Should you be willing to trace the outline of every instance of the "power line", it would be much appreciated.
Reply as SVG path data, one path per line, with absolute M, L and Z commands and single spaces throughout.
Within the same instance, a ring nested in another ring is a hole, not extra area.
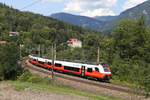
M 28 5 L 22 8 L 21 10 L 25 9 L 32 6 L 37 3 L 41 1 L 42 0 L 37 0 Z
M 13 1 L 13 0 L 11 0 L 11 7 L 12 9 Z

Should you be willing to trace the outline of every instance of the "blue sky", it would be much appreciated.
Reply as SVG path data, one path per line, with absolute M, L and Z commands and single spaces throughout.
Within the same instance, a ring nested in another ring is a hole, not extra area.
M 47 16 L 53 14 L 51 13 L 65 12 L 73 14 L 87 16 L 91 17 L 98 16 L 116 15 L 117 15 L 121 14 L 119 13 L 125 10 L 135 6 L 147 0 L 0 0 L 1 3 L 5 3 L 5 4 L 13 7 L 14 8 L 18 9 L 22 11 L 28 11 L 41 14 Z

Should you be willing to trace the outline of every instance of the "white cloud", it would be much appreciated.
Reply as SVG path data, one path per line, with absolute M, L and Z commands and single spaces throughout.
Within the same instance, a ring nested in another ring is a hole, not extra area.
M 64 2 L 66 0 L 42 0 L 40 1 L 47 2 Z
M 126 0 L 126 1 L 122 8 L 124 10 L 131 8 L 137 5 L 146 1 L 148 0 Z
M 112 11 L 108 9 L 98 8 L 100 9 L 90 10 L 92 11 L 89 10 L 82 13 L 81 14 L 81 15 L 86 16 L 92 17 L 97 16 L 105 16 L 110 15 L 114 15 L 116 14 Z
M 88 16 L 92 17 L 90 16 L 95 16 L 100 15 L 98 16 L 105 15 L 114 15 L 114 14 L 110 9 L 111 7 L 116 6 L 118 0 L 71 0 L 65 3 L 66 7 L 65 9 L 64 7 L 64 12 L 81 13 L 79 14 Z
M 76 13 L 82 12 L 81 4 L 82 6 L 82 4 L 78 2 L 74 1 L 76 2 L 70 2 L 66 3 L 66 8 L 64 8 L 64 11 L 67 12 L 78 12 Z

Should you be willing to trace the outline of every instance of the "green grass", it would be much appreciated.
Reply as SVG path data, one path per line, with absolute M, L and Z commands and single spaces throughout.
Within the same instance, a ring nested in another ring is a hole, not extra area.
M 116 83 L 124 85 L 132 86 L 136 87 L 138 84 L 125 81 L 121 81 L 117 79 L 111 79 L 110 82 L 112 83 Z
M 26 88 L 30 88 L 39 90 L 40 91 L 45 91 L 59 93 L 57 94 L 61 93 L 74 94 L 82 96 L 87 97 L 91 100 L 121 100 L 123 99 L 118 99 L 111 97 L 106 97 L 101 95 L 97 95 L 89 93 L 83 92 L 78 90 L 74 90 L 65 86 L 59 86 L 50 84 L 48 85 L 32 83 L 28 82 L 12 81 L 2 81 L 4 82 L 0 82 L 3 83 L 12 84 L 15 88 L 17 91 L 22 91 Z

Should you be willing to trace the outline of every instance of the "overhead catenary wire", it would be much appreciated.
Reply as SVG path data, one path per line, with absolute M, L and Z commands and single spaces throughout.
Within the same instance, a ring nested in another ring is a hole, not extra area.
M 13 4 L 13 0 L 11 0 L 11 4 L 10 5 L 12 9 Z
M 34 5 L 35 4 L 40 2 L 42 0 L 37 0 L 33 2 L 32 3 L 27 5 L 20 9 L 21 10 L 23 10 Z

